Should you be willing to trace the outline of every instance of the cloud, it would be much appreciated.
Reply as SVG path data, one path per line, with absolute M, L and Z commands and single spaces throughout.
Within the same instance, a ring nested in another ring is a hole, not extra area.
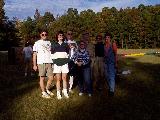
M 149 5 L 156 4 L 160 3 L 159 0 L 5 0 L 5 4 L 4 8 L 7 16 L 12 19 L 12 17 L 16 17 L 15 16 L 21 19 L 27 18 L 27 16 L 29 16 L 33 17 L 35 12 L 35 9 L 38 9 L 42 15 L 44 12 L 48 11 L 54 14 L 55 17 L 57 14 L 61 15 L 65 13 L 68 9 L 69 8 L 76 8 L 79 12 L 87 9 L 91 9 L 95 11 L 96 12 L 101 11 L 103 7 L 116 7 L 117 9 L 121 8 L 125 8 L 129 6 L 132 7 L 137 6 L 140 4 Z

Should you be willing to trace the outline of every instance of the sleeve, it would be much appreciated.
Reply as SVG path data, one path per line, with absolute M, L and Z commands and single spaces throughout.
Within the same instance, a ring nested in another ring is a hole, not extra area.
M 51 42 L 51 54 L 54 54 L 55 52 L 55 42 Z
M 115 56 L 116 66 L 117 66 L 118 57 L 117 54 L 117 46 L 115 41 L 112 45 Z
M 113 46 L 113 50 L 116 55 L 117 53 L 117 46 L 115 42 L 114 42 L 112 46 Z
M 32 55 L 33 51 L 33 50 L 30 46 L 30 51 Z
M 71 58 L 72 61 L 75 62 L 77 61 L 78 52 L 76 51 Z
M 87 50 L 83 60 L 83 65 L 85 65 L 89 63 L 90 62 L 90 58 L 89 53 Z
M 33 52 L 38 52 L 38 46 L 36 42 L 35 43 L 33 46 Z
M 22 52 L 24 53 L 25 52 L 25 48 L 23 48 Z
M 66 51 L 68 55 L 69 53 L 69 51 L 70 49 L 68 44 L 66 44 Z
M 78 45 L 76 41 L 75 42 L 75 48 L 78 49 Z

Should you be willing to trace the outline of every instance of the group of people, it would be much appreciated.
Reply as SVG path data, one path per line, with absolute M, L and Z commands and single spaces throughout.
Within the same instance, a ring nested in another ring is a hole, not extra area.
M 79 90 L 79 96 L 82 96 L 86 92 L 90 98 L 93 94 L 93 81 L 95 81 L 97 90 L 101 90 L 103 85 L 103 80 L 106 79 L 108 84 L 108 95 L 113 96 L 115 91 L 115 79 L 117 63 L 117 47 L 115 42 L 112 43 L 111 40 L 112 37 L 110 33 L 106 33 L 104 36 L 104 43 L 102 35 L 96 35 L 96 44 L 92 44 L 89 39 L 89 33 L 87 32 L 83 33 L 80 42 L 78 43 L 73 39 L 73 35 L 72 31 L 68 31 L 65 36 L 64 31 L 59 31 L 56 35 L 56 40 L 52 41 L 47 40 L 48 32 L 44 30 L 40 32 L 40 40 L 36 41 L 33 46 L 33 70 L 38 71 L 39 73 L 40 80 L 39 82 L 42 93 L 42 98 L 51 98 L 52 95 L 54 95 L 50 89 L 54 77 L 55 77 L 56 83 L 57 95 L 57 99 L 62 99 L 62 96 L 69 99 L 69 92 L 72 92 L 73 84 L 76 79 Z M 48 78 L 46 86 L 45 84 L 45 79 L 46 75 Z M 61 83 L 62 80 L 62 85 Z

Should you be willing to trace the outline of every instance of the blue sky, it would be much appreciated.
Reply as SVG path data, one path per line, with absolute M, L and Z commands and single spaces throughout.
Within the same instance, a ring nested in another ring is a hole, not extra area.
M 33 17 L 35 12 L 36 7 L 42 15 L 47 11 L 51 12 L 55 17 L 57 14 L 61 15 L 65 13 L 68 9 L 69 8 L 76 8 L 79 12 L 87 9 L 91 9 L 97 12 L 101 11 L 103 7 L 116 7 L 117 9 L 122 8 L 131 7 L 137 7 L 139 4 L 150 5 L 160 4 L 160 0 L 5 0 L 5 4 L 4 8 L 6 15 L 7 16 L 11 19 L 14 17 L 16 17 L 20 19 L 26 19 L 27 17 L 28 16 Z

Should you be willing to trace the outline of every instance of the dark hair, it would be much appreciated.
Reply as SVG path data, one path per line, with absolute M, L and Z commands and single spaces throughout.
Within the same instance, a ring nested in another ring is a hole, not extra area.
M 28 42 L 27 42 L 25 43 L 25 47 L 27 47 L 31 44 Z
M 96 37 L 96 39 L 99 37 L 101 37 L 102 40 L 102 35 L 98 34 Z
M 56 37 L 56 41 L 58 41 L 58 36 L 59 34 L 63 34 L 64 38 L 63 36 L 63 42 L 65 39 L 64 32 L 60 30 L 60 31 L 57 32 Z
M 73 33 L 73 31 L 72 30 L 68 30 L 67 33 L 68 35 L 69 32 Z
M 86 48 L 86 42 L 84 40 L 80 40 L 79 42 L 79 46 L 82 44 L 80 43 L 84 43 Z
M 87 43 L 83 40 L 80 40 L 79 43 L 83 43 L 82 42 L 85 44 Z
M 106 32 L 104 36 L 105 39 L 106 36 L 110 36 L 111 39 L 112 37 L 111 33 L 107 32 Z
M 40 35 L 42 33 L 44 32 L 48 33 L 49 32 L 45 29 L 40 29 L 38 30 Z

